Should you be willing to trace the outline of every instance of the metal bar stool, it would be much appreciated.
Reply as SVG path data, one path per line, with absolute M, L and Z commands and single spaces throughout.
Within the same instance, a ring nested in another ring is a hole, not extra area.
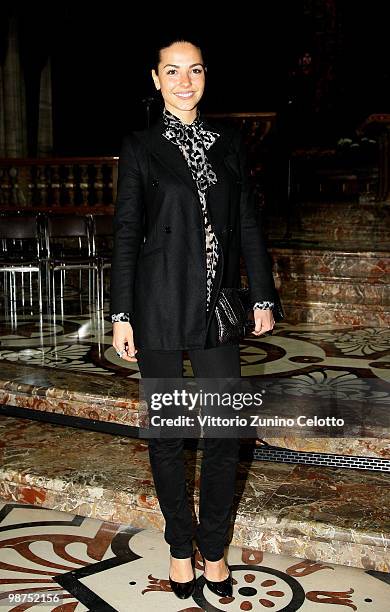
M 16 310 L 17 296 L 16 273 L 21 273 L 22 305 L 25 306 L 24 274 L 29 273 L 29 284 L 30 304 L 33 308 L 33 293 L 32 274 L 37 273 L 39 313 L 43 310 L 42 278 L 43 274 L 42 245 L 42 233 L 41 218 L 40 214 L 26 216 L 12 213 L 0 215 L 0 240 L 2 248 L 0 252 L 0 270 L 4 275 L 4 293 L 10 297 L 11 311 Z
M 98 309 L 104 310 L 104 270 L 111 268 L 113 233 L 113 215 L 91 215 L 92 227 L 92 251 L 94 256 L 95 256 L 98 268 L 98 286 L 99 290 L 98 295 Z
M 82 289 L 81 276 L 82 270 L 88 270 L 88 301 L 90 306 L 96 307 L 99 292 L 98 283 L 98 266 L 92 251 L 92 232 L 90 215 L 73 216 L 69 215 L 46 215 L 45 232 L 46 258 L 46 274 L 49 298 L 54 313 L 56 309 L 56 290 L 55 273 L 60 271 L 60 287 L 61 309 L 63 314 L 64 290 L 67 270 L 79 270 L 79 281 L 80 301 L 82 298 Z M 68 246 L 69 238 L 76 246 Z

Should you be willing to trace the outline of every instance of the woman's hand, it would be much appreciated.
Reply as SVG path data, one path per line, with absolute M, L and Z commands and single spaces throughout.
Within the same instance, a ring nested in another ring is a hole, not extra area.
M 257 336 L 261 335 L 273 329 L 275 322 L 273 316 L 272 310 L 270 308 L 264 309 L 257 308 L 253 310 L 254 314 L 255 329 L 251 333 Z
M 124 350 L 124 352 L 121 358 L 128 361 L 132 362 L 136 362 L 137 360 L 135 356 L 137 350 L 134 345 L 133 330 L 131 324 L 128 322 L 117 321 L 113 323 L 113 346 L 117 352 Z

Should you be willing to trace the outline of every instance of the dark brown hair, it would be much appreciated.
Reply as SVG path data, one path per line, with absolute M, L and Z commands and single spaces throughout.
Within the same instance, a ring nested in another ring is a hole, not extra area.
M 161 51 L 166 48 L 167 48 L 176 43 L 180 43 L 182 42 L 189 43 L 198 48 L 202 55 L 203 61 L 205 64 L 205 60 L 202 41 L 191 35 L 187 36 L 183 35 L 183 36 L 176 36 L 169 37 L 168 35 L 165 39 L 161 39 L 155 47 L 153 55 L 151 58 L 151 66 L 158 74 L 158 66 L 161 60 Z

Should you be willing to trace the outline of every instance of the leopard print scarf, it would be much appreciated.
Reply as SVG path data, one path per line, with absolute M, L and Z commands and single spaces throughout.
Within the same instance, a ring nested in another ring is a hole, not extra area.
M 220 134 L 205 129 L 198 109 L 196 119 L 190 124 L 184 123 L 164 107 L 163 118 L 166 127 L 163 136 L 179 147 L 190 169 L 193 179 L 196 183 L 202 210 L 205 230 L 206 246 L 207 292 L 206 310 L 209 310 L 213 281 L 215 277 L 219 255 L 217 238 L 213 231 L 209 218 L 206 201 L 206 193 L 209 186 L 217 182 L 217 177 L 207 157 L 206 152 L 214 143 Z

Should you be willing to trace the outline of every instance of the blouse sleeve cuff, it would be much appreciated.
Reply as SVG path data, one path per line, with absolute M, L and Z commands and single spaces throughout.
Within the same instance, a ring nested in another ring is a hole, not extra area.
M 122 312 L 120 313 L 116 313 L 111 315 L 112 324 L 114 322 L 130 322 L 130 316 L 128 312 Z
M 274 306 L 274 302 L 270 301 L 264 301 L 260 302 L 256 302 L 253 306 L 253 310 L 258 309 L 269 309 L 273 307 Z

